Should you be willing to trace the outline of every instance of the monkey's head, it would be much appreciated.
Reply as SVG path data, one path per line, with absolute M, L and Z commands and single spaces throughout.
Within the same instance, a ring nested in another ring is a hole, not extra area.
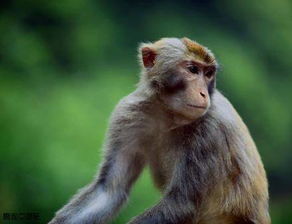
M 217 63 L 213 54 L 205 47 L 187 38 L 177 39 L 179 38 L 164 38 L 154 43 L 141 44 L 140 53 L 141 63 L 143 68 L 142 83 L 147 83 L 149 88 L 159 100 L 163 106 L 173 113 L 181 116 L 189 120 L 195 120 L 204 115 L 208 110 L 211 103 L 210 98 L 215 86 L 215 79 L 217 67 Z

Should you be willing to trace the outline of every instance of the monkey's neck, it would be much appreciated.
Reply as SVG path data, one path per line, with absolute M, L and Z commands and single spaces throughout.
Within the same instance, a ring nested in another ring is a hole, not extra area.
M 172 121 L 173 121 L 171 126 L 170 129 L 171 130 L 176 129 L 176 128 L 190 124 L 194 122 L 194 120 L 191 120 L 182 116 L 176 115 L 174 115 Z

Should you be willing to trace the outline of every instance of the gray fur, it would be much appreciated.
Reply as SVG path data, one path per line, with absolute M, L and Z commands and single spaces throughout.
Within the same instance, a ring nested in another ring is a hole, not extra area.
M 82 224 L 92 223 L 99 224 L 108 223 L 117 213 L 127 198 L 131 186 L 141 172 L 145 164 L 149 165 L 154 181 L 163 194 L 160 202 L 129 222 L 135 224 L 191 223 L 195 224 L 232 223 L 245 223 L 266 224 L 270 223 L 268 211 L 268 196 L 265 173 L 255 145 L 246 127 L 237 113 L 229 102 L 219 91 L 215 90 L 211 97 L 211 106 L 204 116 L 192 122 L 187 123 L 177 122 L 179 115 L 171 113 L 163 106 L 153 90 L 149 90 L 146 77 L 142 78 L 143 82 L 139 84 L 137 90 L 120 101 L 112 115 L 105 148 L 105 158 L 98 175 L 92 183 L 77 193 L 70 202 L 57 212 L 55 217 L 49 224 Z M 165 65 L 162 61 L 174 62 L 186 50 L 179 39 L 165 39 L 166 45 L 160 45 L 159 52 L 164 56 L 157 59 L 163 71 L 172 66 L 169 64 Z M 152 72 L 158 73 L 159 67 L 155 67 Z

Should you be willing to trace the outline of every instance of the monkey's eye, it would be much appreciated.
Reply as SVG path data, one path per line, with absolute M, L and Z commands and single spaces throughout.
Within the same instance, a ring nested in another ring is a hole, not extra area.
M 205 75 L 208 79 L 212 78 L 214 74 L 214 71 L 212 70 L 210 70 L 206 72 Z
M 188 67 L 189 71 L 195 74 L 197 74 L 199 71 L 198 67 L 194 65 L 192 65 Z

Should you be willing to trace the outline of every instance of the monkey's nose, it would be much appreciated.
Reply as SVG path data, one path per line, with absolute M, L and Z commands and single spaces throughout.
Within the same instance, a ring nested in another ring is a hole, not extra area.
M 206 94 L 202 92 L 200 92 L 200 94 L 204 99 L 206 96 Z

